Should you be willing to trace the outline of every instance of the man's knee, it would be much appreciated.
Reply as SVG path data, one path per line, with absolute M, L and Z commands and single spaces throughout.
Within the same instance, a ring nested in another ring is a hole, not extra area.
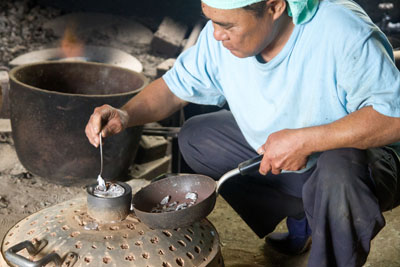
M 356 186 L 357 182 L 356 176 L 357 178 L 364 177 L 367 175 L 367 170 L 366 154 L 364 150 L 349 148 L 343 148 L 323 152 L 317 162 L 315 179 L 317 179 L 320 186 L 322 186 L 328 190 L 338 186 L 342 188 L 347 187 Z
M 184 154 L 189 148 L 190 150 L 189 142 L 192 138 L 193 135 L 196 130 L 197 126 L 195 122 L 192 123 L 192 122 L 195 118 L 196 117 L 192 117 L 192 118 L 185 122 L 183 126 L 181 128 L 178 135 L 178 141 L 179 147 L 181 151 Z
M 340 225 L 347 228 L 348 222 L 348 218 L 359 216 L 359 221 L 355 224 L 364 226 L 379 218 L 380 214 L 379 205 L 374 194 L 374 186 L 368 170 L 368 162 L 365 150 L 346 148 L 327 151 L 322 153 L 317 162 L 316 168 L 303 186 L 303 202 L 306 213 L 312 218 L 324 214 L 323 216 L 329 216 L 330 223 L 339 229 Z M 313 228 L 315 222 L 311 219 L 311 225 Z
M 206 114 L 200 115 L 190 118 L 182 127 L 178 136 L 178 142 L 181 153 L 186 162 L 194 172 L 205 174 L 214 178 L 220 175 L 218 171 L 218 159 L 215 163 L 215 154 L 218 153 L 218 144 L 216 143 L 216 130 L 212 118 Z
M 240 130 L 231 112 L 222 109 L 221 111 L 200 115 L 193 117 L 186 122 L 182 128 L 178 137 L 178 141 L 181 152 L 186 162 L 194 171 L 208 175 L 214 178 L 219 177 L 226 172 L 237 167 L 237 164 L 256 155 L 254 149 L 248 144 Z
M 197 144 L 203 144 L 205 140 L 210 139 L 208 132 L 208 128 L 204 116 L 195 116 L 186 121 L 182 127 L 179 133 L 178 138 L 178 143 L 181 151 L 183 155 L 191 153 L 198 151 Z
M 213 155 L 209 153 L 222 153 L 221 149 L 225 149 L 227 147 L 231 147 L 231 143 L 237 142 L 237 136 L 240 131 L 231 113 L 225 110 L 221 110 L 221 111 L 199 115 L 193 117 L 185 122 L 180 131 L 178 138 L 178 142 L 183 155 L 190 153 L 197 153 Z

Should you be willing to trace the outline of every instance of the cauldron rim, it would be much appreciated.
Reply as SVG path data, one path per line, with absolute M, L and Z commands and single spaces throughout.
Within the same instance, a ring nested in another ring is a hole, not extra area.
M 134 94 L 141 91 L 148 83 L 149 79 L 141 73 L 135 71 L 131 69 L 111 64 L 105 63 L 94 62 L 86 61 L 39 61 L 41 62 L 36 62 L 17 66 L 11 69 L 9 73 L 9 78 L 15 83 L 30 89 L 38 91 L 57 95 L 74 96 L 93 98 L 97 98 L 118 96 L 122 96 Z M 90 94 L 68 93 L 48 90 L 40 88 L 24 83 L 20 81 L 15 77 L 16 73 L 23 69 L 39 65 L 62 65 L 60 64 L 68 65 L 77 64 L 86 65 L 90 65 L 105 66 L 110 68 L 119 69 L 124 71 L 133 73 L 133 74 L 138 76 L 143 82 L 142 86 L 134 90 L 126 92 L 121 93 L 105 94 Z

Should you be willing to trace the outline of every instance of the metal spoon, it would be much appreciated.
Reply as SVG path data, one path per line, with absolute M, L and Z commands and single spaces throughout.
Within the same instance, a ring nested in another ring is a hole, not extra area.
M 101 191 L 106 191 L 106 186 L 105 181 L 102 177 L 103 167 L 103 159 L 102 142 L 102 136 L 101 131 L 99 135 L 100 141 L 100 146 L 99 144 L 100 150 L 101 166 L 100 173 L 97 178 L 98 185 L 97 188 L 98 189 Z

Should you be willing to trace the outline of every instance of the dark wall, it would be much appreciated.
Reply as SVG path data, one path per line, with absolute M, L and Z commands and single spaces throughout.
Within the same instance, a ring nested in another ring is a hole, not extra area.
M 379 9 L 378 7 L 380 3 L 393 3 L 394 7 L 394 8 L 386 12 L 393 20 L 393 22 L 399 22 L 400 20 L 400 0 L 355 0 L 365 10 L 374 22 L 380 22 L 382 18 L 385 12 L 385 11 Z
M 141 1 L 129 0 L 84 0 L 86 1 L 78 0 L 37 0 L 40 5 L 52 6 L 63 10 L 67 12 L 72 12 L 83 11 L 109 13 L 118 15 L 135 16 L 145 18 L 151 18 L 160 22 L 166 15 L 176 20 L 187 24 L 191 27 L 197 21 L 201 13 L 200 0 L 145 0 Z
M 76 11 L 105 12 L 115 14 L 152 18 L 153 19 L 161 21 L 162 17 L 169 16 L 177 20 L 192 25 L 196 22 L 201 12 L 200 3 L 201 0 L 144 0 L 140 1 L 134 0 L 113 0 L 115 1 L 105 0 L 36 0 L 42 5 L 52 6 L 69 12 Z M 386 2 L 390 2 L 394 4 L 394 9 L 385 12 L 391 17 L 393 22 L 400 22 L 400 0 L 354 0 L 362 6 L 375 23 L 382 20 L 385 11 L 379 9 L 378 7 L 379 3 Z
M 384 31 L 395 50 L 400 48 L 400 29 L 395 29 L 387 27 L 388 22 L 396 23 L 400 22 L 400 0 L 356 0 L 364 9 L 375 23 Z M 383 10 L 379 8 L 380 3 L 393 3 L 393 8 L 387 10 Z M 383 18 L 389 19 L 386 22 Z

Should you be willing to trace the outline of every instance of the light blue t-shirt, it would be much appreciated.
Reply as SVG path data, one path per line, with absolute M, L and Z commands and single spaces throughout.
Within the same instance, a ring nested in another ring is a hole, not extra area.
M 249 144 L 256 150 L 265 142 L 271 133 L 284 129 L 294 129 L 331 123 L 365 106 L 371 106 L 378 112 L 388 116 L 400 117 L 400 74 L 393 62 L 392 48 L 383 34 L 372 22 L 361 8 L 350 0 L 322 0 L 318 10 L 313 19 L 308 23 L 295 26 L 290 38 L 280 53 L 267 63 L 260 63 L 256 57 L 240 58 L 234 56 L 221 43 L 213 38 L 213 25 L 208 22 L 195 45 L 180 55 L 172 69 L 165 74 L 163 78 L 172 92 L 181 99 L 194 103 L 222 105 L 227 101 L 235 119 Z

